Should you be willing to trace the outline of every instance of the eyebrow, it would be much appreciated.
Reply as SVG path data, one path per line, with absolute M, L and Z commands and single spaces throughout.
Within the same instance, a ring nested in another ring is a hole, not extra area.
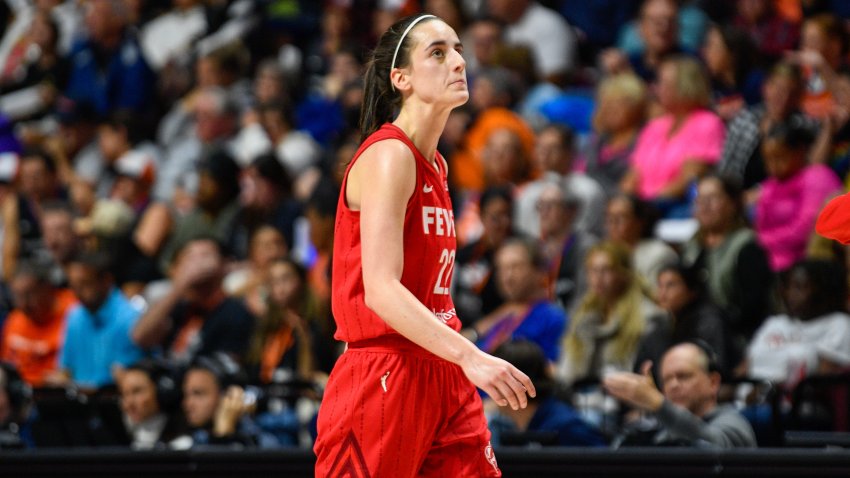
M 435 46 L 444 46 L 448 45 L 449 42 L 445 40 L 437 40 L 429 44 L 426 48 L 426 50 L 431 48 Z M 463 45 L 463 44 L 459 41 L 454 44 L 455 47 L 460 46 L 462 49 Z

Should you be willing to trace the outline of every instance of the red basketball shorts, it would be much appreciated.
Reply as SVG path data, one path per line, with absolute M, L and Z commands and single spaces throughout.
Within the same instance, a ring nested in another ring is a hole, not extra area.
M 479 395 L 459 367 L 439 358 L 401 337 L 389 336 L 351 344 L 335 365 L 324 395 L 318 418 L 318 436 L 314 449 L 317 456 L 316 477 L 338 478 L 475 477 L 501 477 L 490 442 L 490 436 Z

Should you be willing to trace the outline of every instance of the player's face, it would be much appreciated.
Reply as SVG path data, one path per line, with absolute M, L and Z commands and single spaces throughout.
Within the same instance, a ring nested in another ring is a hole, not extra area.
M 409 75 L 410 84 L 415 94 L 427 103 L 446 103 L 451 107 L 461 106 L 470 98 L 466 80 L 466 63 L 462 56 L 463 48 L 455 31 L 444 22 L 437 20 L 429 20 L 417 25 L 410 34 L 414 41 L 414 45 L 410 52 L 409 66 L 405 69 Z

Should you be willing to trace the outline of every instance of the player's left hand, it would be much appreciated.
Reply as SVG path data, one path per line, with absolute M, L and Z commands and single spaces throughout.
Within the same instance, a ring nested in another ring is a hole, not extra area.
M 464 372 L 471 382 L 490 396 L 500 406 L 510 406 L 515 410 L 527 407 L 528 397 L 536 397 L 536 391 L 533 384 L 527 375 L 506 361 L 479 350 L 475 355 L 461 365 Z

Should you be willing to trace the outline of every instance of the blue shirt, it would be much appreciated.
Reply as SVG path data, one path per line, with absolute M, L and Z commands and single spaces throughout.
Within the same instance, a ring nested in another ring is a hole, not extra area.
M 84 40 L 76 45 L 69 54 L 71 64 L 68 83 L 65 92 L 66 96 L 78 102 L 91 104 L 98 113 L 104 115 L 116 109 L 128 109 L 138 112 L 150 107 L 150 100 L 152 96 L 155 77 L 146 63 L 140 49 L 134 40 L 128 35 L 115 52 L 108 53 L 102 65 L 98 64 L 95 45 L 90 41 Z
M 551 362 L 555 362 L 559 359 L 561 339 L 567 326 L 567 315 L 559 306 L 544 300 L 534 303 L 521 322 L 511 333 L 509 339 L 513 341 L 524 339 L 536 343 L 543 351 L 547 359 Z M 477 341 L 476 345 L 483 350 L 487 350 L 492 339 L 491 335 L 500 333 L 501 324 L 497 324 Z M 498 344 L 492 344 L 495 349 L 502 341 L 497 339 Z
M 572 446 L 599 447 L 607 445 L 606 439 L 600 432 L 585 422 L 571 406 L 551 396 L 542 400 L 529 423 L 527 431 L 518 437 L 527 439 L 532 442 L 537 438 L 543 438 L 545 442 L 540 444 L 546 446 Z M 494 445 L 505 445 L 503 439 L 506 435 L 519 433 L 516 426 L 508 417 L 498 415 L 490 420 L 489 427 L 492 433 L 491 439 Z M 517 446 L 525 443 L 512 443 Z
M 143 357 L 143 352 L 131 339 L 130 335 L 133 327 L 140 316 L 141 311 L 132 305 L 117 288 L 113 288 L 102 305 L 94 314 L 82 305 L 77 305 L 68 312 L 65 341 L 60 354 L 60 366 L 69 372 L 74 382 L 85 387 L 98 387 L 113 383 L 112 367 L 117 364 L 129 366 Z

